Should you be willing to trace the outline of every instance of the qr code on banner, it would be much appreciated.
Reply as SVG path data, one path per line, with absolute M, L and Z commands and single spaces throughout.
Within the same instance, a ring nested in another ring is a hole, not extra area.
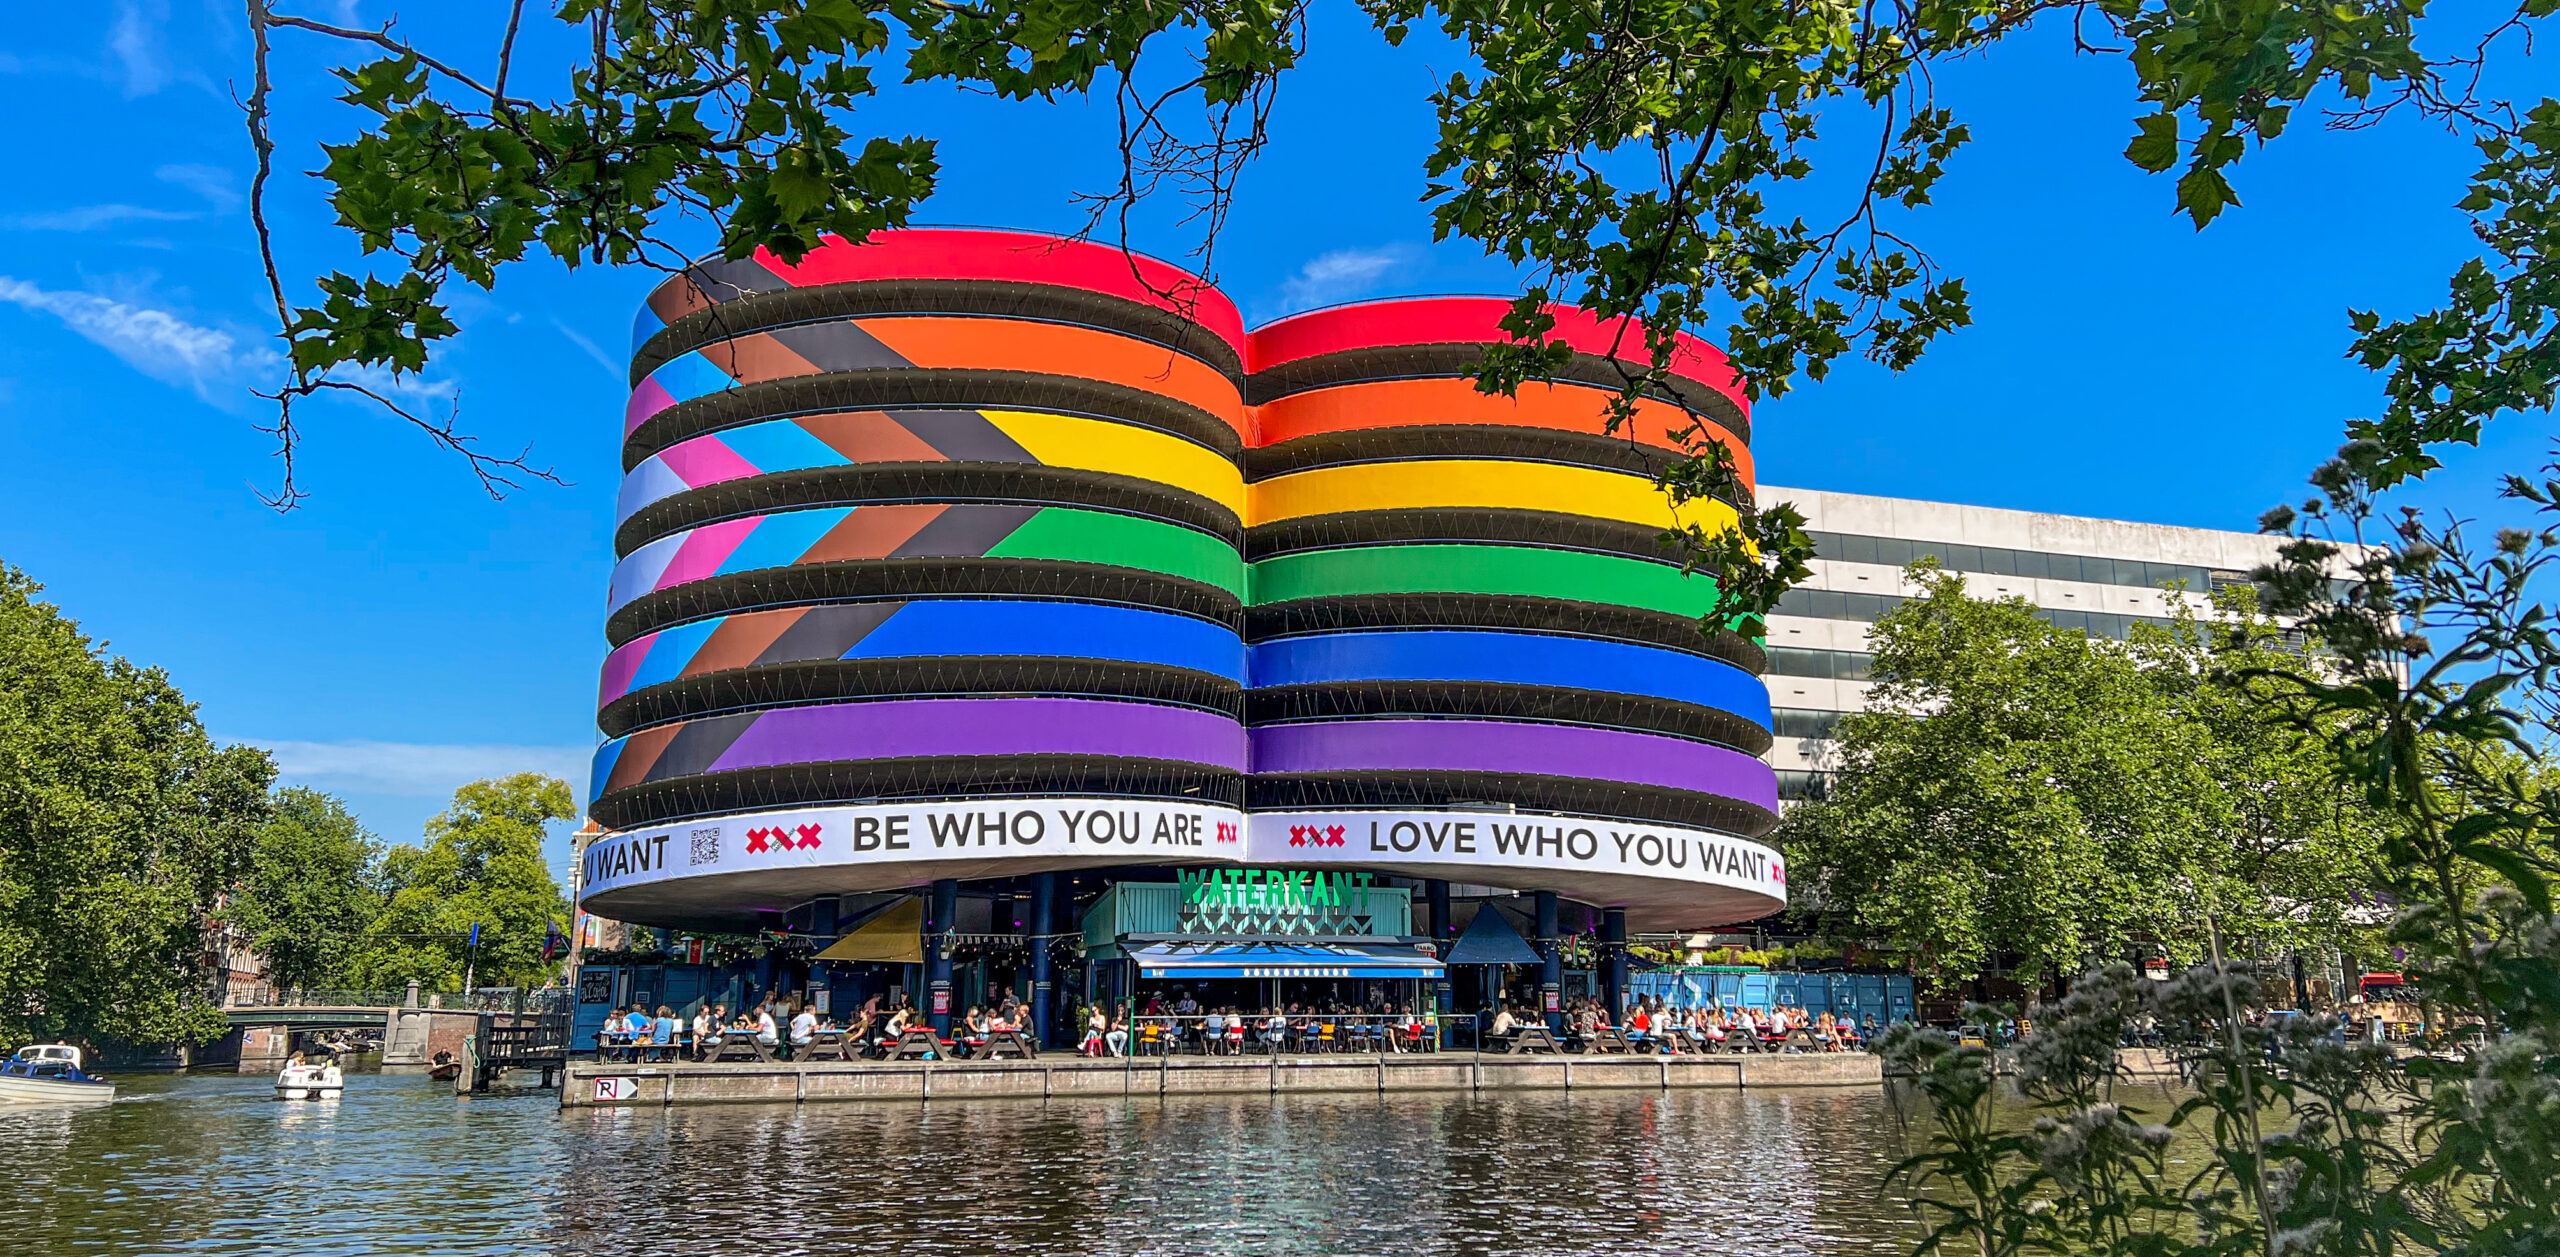
M 713 827 L 690 830 L 690 864 L 696 866 L 719 863 L 721 828 Z

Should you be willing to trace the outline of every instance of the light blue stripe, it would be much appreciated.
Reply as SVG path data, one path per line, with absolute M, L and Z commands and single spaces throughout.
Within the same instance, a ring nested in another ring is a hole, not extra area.
M 741 458 L 766 474 L 803 469 L 841 465 L 848 459 L 794 422 L 783 420 L 765 422 L 719 432 L 718 439 Z
M 661 459 L 653 456 L 628 474 L 621 485 L 617 503 L 617 525 L 653 502 L 689 488 Z
M 765 516 L 720 566 L 717 573 L 723 575 L 739 572 L 791 566 L 850 513 L 850 508 L 829 508 L 816 510 L 782 512 Z
M 697 352 L 688 352 L 667 362 L 651 372 L 648 378 L 656 382 L 674 401 L 681 402 L 735 387 L 736 381 Z
M 671 563 L 689 533 L 680 533 L 649 542 L 617 563 L 609 582 L 608 615 L 637 598 L 653 592 L 660 577 Z

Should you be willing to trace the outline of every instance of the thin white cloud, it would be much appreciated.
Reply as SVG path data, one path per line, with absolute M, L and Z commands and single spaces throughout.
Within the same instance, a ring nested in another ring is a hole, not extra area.
M 591 339 L 574 329 L 554 314 L 550 320 L 555 329 L 604 369 L 608 377 L 618 384 L 626 383 L 628 378 L 628 367 L 618 363 Z
M 240 388 L 254 372 L 276 360 L 272 351 L 259 347 L 243 351 L 229 332 L 188 322 L 169 312 L 90 293 L 55 291 L 0 274 L 0 300 L 49 315 L 154 379 L 190 388 L 209 400 Z
M 109 35 L 109 49 L 121 74 L 124 94 L 128 99 L 154 94 L 169 81 L 170 73 L 163 56 L 157 28 L 167 20 L 167 7 L 164 0 L 118 0 L 115 19 Z
M 274 753 L 283 780 L 335 791 L 439 799 L 471 781 L 529 771 L 561 777 L 583 796 L 593 750 L 587 746 L 529 746 L 462 744 L 426 744 L 363 740 L 325 742 L 248 739 Z
M 205 164 L 180 163 L 160 166 L 155 172 L 157 178 L 197 193 L 215 212 L 227 212 L 238 207 L 243 199 L 232 171 L 225 168 Z
M 1417 250 L 1404 244 L 1371 249 L 1347 249 L 1328 252 L 1305 263 L 1297 274 L 1282 284 L 1279 297 L 1286 313 L 1352 300 L 1370 293 L 1388 278 L 1417 259 Z
M 109 203 L 41 213 L 13 215 L 0 222 L 12 230 L 30 231 L 89 232 L 131 221 L 182 221 L 205 217 L 201 211 L 175 211 L 117 203 Z
M 121 299 L 95 293 L 52 290 L 0 274 L 0 301 L 52 316 L 148 376 L 190 390 L 209 403 L 226 406 L 247 402 L 251 388 L 274 388 L 284 369 L 283 357 L 260 338 L 246 343 L 226 329 L 201 325 L 151 305 L 138 292 Z M 349 366 L 332 375 L 406 404 L 450 403 L 457 395 L 456 381 L 397 374 L 385 367 Z

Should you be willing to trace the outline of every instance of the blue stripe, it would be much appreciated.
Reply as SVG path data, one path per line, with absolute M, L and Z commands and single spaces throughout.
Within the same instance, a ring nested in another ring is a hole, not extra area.
M 716 619 L 677 626 L 657 633 L 633 674 L 624 694 L 675 679 L 683 667 L 698 651 L 723 621 Z
M 1129 608 L 1066 602 L 979 600 L 913 601 L 860 641 L 845 658 L 988 656 L 1090 658 L 1154 664 L 1210 674 L 1244 683 L 1245 650 L 1237 633 L 1223 626 L 1181 615 Z
M 666 323 L 644 302 L 639 307 L 634 320 L 631 338 L 631 353 L 636 356 L 647 340 L 666 327 Z
M 591 808 L 602 793 L 616 763 L 626 744 L 627 738 L 616 738 L 607 741 L 597 748 L 592 759 L 587 798 L 588 804 Z
M 1426 630 L 1323 634 L 1280 639 L 1251 647 L 1249 673 L 1252 688 L 1356 682 L 1437 681 L 1532 685 L 1663 698 L 1731 713 L 1768 727 L 1771 706 L 1764 683 L 1741 669 L 1712 659 L 1676 651 L 1581 638 L 1523 633 Z

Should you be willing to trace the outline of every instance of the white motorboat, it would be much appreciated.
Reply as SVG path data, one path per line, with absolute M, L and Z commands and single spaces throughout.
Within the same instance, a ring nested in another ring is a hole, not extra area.
M 343 1078 L 340 1068 L 334 1062 L 323 1064 L 297 1061 L 286 1066 L 276 1078 L 275 1091 L 277 1098 L 291 1100 L 318 1100 L 339 1098 L 343 1092 Z
M 64 1044 L 22 1046 L 6 1063 L 0 1063 L 0 1102 L 29 1103 L 78 1103 L 112 1100 L 115 1091 L 113 1082 L 85 1073 L 82 1049 Z

